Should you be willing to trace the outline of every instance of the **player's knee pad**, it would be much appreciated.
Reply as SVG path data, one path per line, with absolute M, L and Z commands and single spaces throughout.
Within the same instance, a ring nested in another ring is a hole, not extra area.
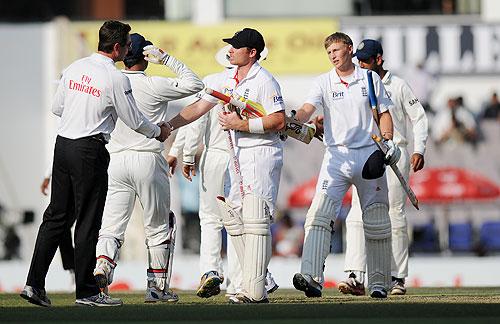
M 391 247 L 391 225 L 388 213 L 388 205 L 381 203 L 374 203 L 366 208 L 363 212 L 364 228 L 365 232 L 368 280 L 368 287 L 370 291 L 376 288 L 382 288 L 388 290 L 391 280 L 390 271 L 391 273 L 391 260 L 392 256 Z
M 221 219 L 226 231 L 230 238 L 236 252 L 239 261 L 242 268 L 244 264 L 244 252 L 245 244 L 243 236 L 244 232 L 244 227 L 241 215 L 230 203 L 226 202 L 225 198 L 221 196 L 217 196 L 216 200 L 219 208 Z
M 305 229 L 305 234 L 302 258 L 301 263 L 301 273 L 309 275 L 316 282 L 322 286 L 324 281 L 323 273 L 325 260 L 330 251 L 331 239 L 331 235 L 333 231 L 333 224 L 335 216 L 335 205 L 333 200 L 328 197 L 325 193 L 316 194 L 306 216 Z
M 271 245 L 270 224 L 271 218 L 270 209 L 267 201 L 253 194 L 246 194 L 243 200 L 242 210 L 245 238 L 245 258 L 243 270 L 243 288 L 250 298 L 257 300 L 261 300 L 266 297 L 265 283 L 268 264 L 271 256 Z

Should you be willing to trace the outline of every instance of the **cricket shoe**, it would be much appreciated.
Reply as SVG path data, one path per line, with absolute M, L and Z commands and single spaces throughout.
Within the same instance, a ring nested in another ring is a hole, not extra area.
M 391 287 L 390 294 L 393 295 L 406 295 L 405 280 L 403 279 L 393 277 L 392 285 Z
M 23 290 L 20 294 L 21 297 L 31 303 L 40 306 L 46 307 L 50 307 L 51 306 L 51 302 L 49 298 L 47 297 L 45 289 L 40 289 L 27 285 L 26 284 Z
M 84 298 L 76 299 L 75 304 L 79 306 L 92 306 L 103 307 L 122 306 L 123 304 L 122 300 L 117 298 L 113 298 L 103 292 L 100 292 L 99 294 Z
M 312 279 L 309 275 L 305 275 L 300 273 L 296 273 L 293 278 L 293 284 L 296 289 L 304 292 L 306 297 L 321 297 L 322 295 L 321 286 Z
M 157 289 L 156 287 L 148 287 L 146 291 L 145 299 L 145 303 L 167 302 L 174 303 L 178 301 L 179 299 L 178 295 L 171 290 L 170 289 L 165 292 Z
M 265 288 L 268 294 L 270 294 L 276 291 L 279 287 L 276 283 L 272 275 L 268 270 L 266 274 L 265 284 Z
M 360 282 L 356 280 L 356 276 L 354 273 L 350 273 L 349 277 L 344 281 L 339 282 L 338 286 L 338 290 L 344 294 L 348 294 L 356 296 L 360 296 L 365 295 L 365 289 L 364 285 Z
M 200 280 L 200 284 L 196 293 L 198 297 L 204 298 L 208 298 L 219 294 L 221 290 L 220 287 L 224 280 L 223 276 L 220 276 L 217 271 L 208 271 L 202 276 Z
M 379 299 L 386 298 L 387 298 L 387 292 L 385 288 L 377 287 L 375 287 L 370 290 L 370 297 Z
M 236 295 L 229 297 L 229 304 L 252 304 L 269 303 L 268 297 L 261 300 L 257 301 L 250 298 L 241 293 L 237 293 Z

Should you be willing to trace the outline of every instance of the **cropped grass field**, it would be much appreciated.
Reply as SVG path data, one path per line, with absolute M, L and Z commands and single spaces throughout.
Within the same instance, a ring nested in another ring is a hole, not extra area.
M 359 323 L 363 322 L 376 323 L 398 322 L 403 324 L 420 323 L 424 320 L 429 323 L 500 323 L 500 288 L 410 288 L 406 296 L 392 296 L 384 300 L 375 300 L 368 297 L 345 296 L 332 289 L 325 289 L 323 298 L 317 299 L 305 298 L 302 293 L 294 290 L 280 289 L 270 296 L 270 304 L 250 305 L 228 305 L 224 294 L 208 299 L 197 298 L 193 291 L 178 291 L 181 300 L 175 304 L 143 304 L 143 292 L 131 293 L 114 293 L 113 296 L 122 298 L 125 305 L 120 307 L 96 308 L 74 306 L 74 294 L 48 294 L 54 307 L 44 308 L 31 305 L 16 294 L 0 294 L 0 322 L 27 321 L 62 321 L 66 322 L 81 321 L 99 322 L 116 321 L 178 321 L 204 323 L 236 322 L 245 323 L 255 322 L 262 323 L 326 323 L 331 320 L 335 323 Z

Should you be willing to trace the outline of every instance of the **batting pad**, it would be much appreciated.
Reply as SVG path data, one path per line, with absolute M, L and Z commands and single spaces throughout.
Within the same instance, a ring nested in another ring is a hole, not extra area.
M 242 219 L 238 211 L 236 211 L 234 207 L 227 203 L 224 197 L 218 196 L 216 200 L 218 205 L 223 224 L 230 238 L 237 255 L 240 264 L 242 269 L 244 268 L 244 259 L 245 243 L 243 235 L 244 233 L 244 228 Z
M 392 256 L 391 247 L 391 224 L 388 212 L 388 205 L 380 203 L 374 203 L 366 208 L 363 213 L 367 262 L 368 286 L 370 292 L 375 288 L 382 288 L 388 291 L 391 281 L 391 260 Z
M 169 266 L 171 263 L 169 259 L 173 257 L 173 253 L 174 247 L 171 241 L 166 242 L 168 243 L 152 247 L 148 247 L 148 261 L 149 267 L 147 270 L 147 275 L 148 287 L 156 287 L 159 291 L 164 291 L 168 290 L 169 286 L 170 278 L 171 274 L 171 270 Z
M 270 210 L 265 200 L 252 194 L 246 194 L 243 200 L 243 212 L 242 212 L 244 227 L 245 249 L 245 258 L 243 270 L 243 289 L 250 298 L 256 301 L 260 301 L 268 296 L 265 288 L 265 283 L 268 265 L 272 254 L 271 245 L 270 221 L 271 219 Z
M 302 258 L 301 263 L 301 273 L 310 275 L 315 282 L 322 286 L 324 282 L 323 269 L 324 271 L 324 263 L 330 251 L 331 236 L 333 231 L 333 224 L 335 217 L 335 206 L 334 201 L 329 198 L 326 194 L 321 192 L 316 194 L 306 216 L 305 226 L 305 234 Z
M 94 270 L 94 275 L 99 274 L 104 274 L 107 279 L 108 285 L 112 283 L 113 279 L 114 271 L 116 264 L 115 260 L 117 259 L 119 251 L 121 245 L 119 241 L 114 237 L 110 236 L 100 236 L 97 243 L 96 248 L 96 266 Z

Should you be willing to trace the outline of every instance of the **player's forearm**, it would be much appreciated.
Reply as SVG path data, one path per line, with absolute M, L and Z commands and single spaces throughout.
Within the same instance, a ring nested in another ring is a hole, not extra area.
M 384 139 L 391 139 L 392 141 L 393 135 L 393 125 L 392 118 L 389 112 L 390 111 L 387 111 L 379 115 L 380 124 L 380 126 L 379 124 L 381 134 Z
M 262 133 L 277 132 L 285 128 L 285 115 L 284 111 L 280 111 L 263 117 L 250 119 L 246 120 L 239 120 L 234 123 L 231 127 L 232 129 L 241 131 L 245 132 L 256 133 Z
M 183 108 L 180 113 L 170 120 L 169 123 L 173 130 L 181 127 L 190 123 L 194 121 L 200 117 L 216 105 L 201 99 L 194 103 Z
M 298 110 L 297 111 L 294 118 L 304 123 L 310 120 L 311 117 L 315 110 L 315 107 L 312 105 L 308 103 L 306 103 Z

